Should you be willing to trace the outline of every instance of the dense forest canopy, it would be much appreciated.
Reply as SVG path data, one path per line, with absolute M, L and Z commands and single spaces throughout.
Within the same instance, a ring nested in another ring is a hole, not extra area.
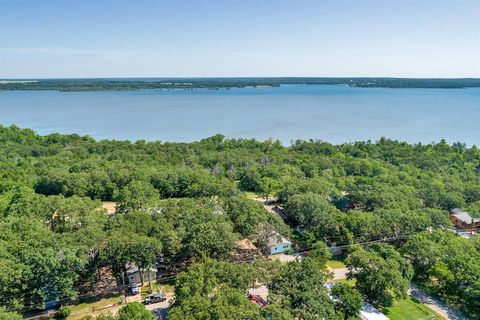
M 344 319 L 352 316 L 349 307 L 358 305 L 358 291 L 376 305 L 385 306 L 404 296 L 411 280 L 416 280 L 444 295 L 471 314 L 480 314 L 480 250 L 478 238 L 464 239 L 450 231 L 453 227 L 448 218 L 450 208 L 462 208 L 480 217 L 480 149 L 459 143 L 410 144 L 387 139 L 338 145 L 320 141 L 297 141 L 289 148 L 276 141 L 258 141 L 251 139 L 226 139 L 220 134 L 193 143 L 95 140 L 88 136 L 53 134 L 41 137 L 31 130 L 0 126 L 0 305 L 10 310 L 40 306 L 50 299 L 73 298 L 95 286 L 100 268 L 109 268 L 119 285 L 125 285 L 125 264 L 134 263 L 144 271 L 160 260 L 168 269 L 182 271 L 175 287 L 177 299 L 171 314 L 172 319 L 221 319 L 237 313 L 243 318 L 314 319 L 319 317 Z M 299 262 L 282 266 L 260 261 L 254 264 L 232 264 L 228 258 L 238 240 L 246 238 L 260 244 L 271 231 L 292 236 L 294 231 L 278 217 L 265 211 L 262 204 L 247 197 L 246 192 L 278 198 L 290 223 L 305 230 L 298 241 L 304 249 L 319 252 Z M 333 303 L 322 284 L 331 277 L 325 268 L 326 245 L 349 245 L 386 237 L 400 237 L 405 240 L 392 246 L 384 244 L 353 250 L 347 261 L 358 288 L 340 287 L 332 294 L 343 298 Z M 268 285 L 270 305 L 264 310 L 245 299 L 245 289 L 260 282 Z M 117 213 L 109 217 L 101 205 L 103 200 L 117 202 Z M 383 279 L 381 285 L 372 288 L 372 278 Z M 381 273 L 371 265 L 384 266 Z
M 480 87 L 480 79 L 472 78 L 447 79 L 435 78 L 376 78 L 366 77 L 344 78 L 306 77 L 284 77 L 280 78 L 135 78 L 93 79 L 37 79 L 15 80 L 0 80 L 0 91 L 5 90 L 47 90 L 70 91 L 121 91 L 151 89 L 222 89 L 263 86 L 277 87 L 283 84 L 332 85 L 347 85 L 353 87 L 401 88 L 457 88 Z

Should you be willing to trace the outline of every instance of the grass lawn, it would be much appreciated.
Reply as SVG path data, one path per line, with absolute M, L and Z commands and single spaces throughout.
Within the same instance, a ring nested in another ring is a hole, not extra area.
M 356 279 L 347 280 L 346 278 L 344 279 L 337 279 L 332 281 L 335 283 L 344 283 L 349 285 L 353 287 L 356 283 Z
M 333 269 L 337 269 L 344 268 L 346 267 L 344 263 L 345 258 L 341 257 L 339 257 L 328 261 L 327 264 L 327 266 Z
M 161 287 L 164 292 L 174 292 L 175 283 L 175 279 L 170 279 L 166 281 L 164 281 L 161 283 Z
M 120 297 L 112 297 L 110 298 L 106 298 L 99 300 L 91 302 L 87 302 L 71 306 L 71 310 L 72 312 L 90 308 L 99 308 L 110 305 L 114 303 L 122 301 Z
M 391 307 L 386 308 L 383 310 L 386 316 L 393 320 L 415 320 L 424 319 L 430 316 L 434 315 L 435 317 L 430 319 L 445 319 L 426 306 L 413 299 L 410 297 L 406 299 L 398 301 Z
M 152 280 L 152 287 L 153 291 L 154 292 L 150 291 L 150 287 L 148 281 L 145 281 L 143 286 L 141 287 L 140 288 L 140 292 L 142 296 L 143 297 L 152 293 L 160 291 L 160 289 L 159 285 L 156 280 Z
M 89 314 L 94 310 L 98 310 L 105 307 L 112 305 L 116 303 L 121 302 L 121 297 L 117 296 L 117 297 L 106 298 L 90 302 L 86 302 L 75 305 L 70 306 L 72 315 L 71 315 L 66 319 L 78 319 Z
M 261 196 L 254 192 L 244 192 L 244 193 L 248 199 L 252 199 L 252 200 L 256 198 L 258 198 Z
M 152 280 L 152 283 L 153 293 L 160 292 L 160 291 L 167 292 L 174 292 L 175 279 L 173 279 L 166 281 L 162 281 L 162 283 L 161 284 L 156 281 L 157 280 Z M 148 281 L 143 284 L 145 285 L 141 287 L 140 290 L 142 297 L 151 294 L 149 285 Z

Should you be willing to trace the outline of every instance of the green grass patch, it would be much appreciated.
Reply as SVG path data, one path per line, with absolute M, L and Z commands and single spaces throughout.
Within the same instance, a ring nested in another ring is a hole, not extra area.
M 256 198 L 259 198 L 260 196 L 260 195 L 254 192 L 244 192 L 245 196 L 249 199 L 253 199 L 252 200 Z
M 147 280 L 141 288 L 140 286 L 140 292 L 142 296 L 142 297 L 153 293 L 160 292 L 161 290 L 160 286 L 157 282 L 156 280 L 152 280 L 152 290 L 150 290 L 150 286 Z
M 100 300 L 84 302 L 76 305 L 72 305 L 70 306 L 72 314 L 74 312 L 78 312 L 84 310 L 90 310 L 93 308 L 97 309 L 100 308 L 108 306 L 121 301 L 121 297 L 113 297 L 109 298 L 105 298 Z
M 161 289 L 165 292 L 174 292 L 175 284 L 175 279 L 169 279 L 161 282 Z
M 345 258 L 343 257 L 337 257 L 339 258 L 334 258 L 331 260 L 327 261 L 327 266 L 333 269 L 337 269 L 346 268 L 346 266 L 344 262 Z
M 387 317 L 388 317 L 392 320 L 411 320 L 428 319 L 429 316 L 435 316 L 430 319 L 446 319 L 434 312 L 433 310 L 410 297 L 409 298 L 395 302 L 393 306 L 384 309 L 383 311 Z
M 356 285 L 356 279 L 351 279 L 349 280 L 345 278 L 343 279 L 337 279 L 332 281 L 335 283 L 344 283 L 349 285 L 353 287 Z
M 174 292 L 175 281 L 174 279 L 170 279 L 166 281 L 162 281 L 162 283 L 158 283 L 156 279 L 152 281 L 152 286 L 153 292 L 151 291 L 148 282 L 145 282 L 144 286 L 140 287 L 140 292 L 142 296 L 143 297 L 150 294 L 160 292 Z

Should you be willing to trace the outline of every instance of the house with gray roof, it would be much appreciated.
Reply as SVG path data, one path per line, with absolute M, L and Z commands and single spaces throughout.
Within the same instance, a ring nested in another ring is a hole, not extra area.
M 269 236 L 267 240 L 267 248 L 269 252 L 268 253 L 272 255 L 284 252 L 292 248 L 292 242 L 286 238 L 282 236 L 276 232 L 272 232 Z
M 454 223 L 457 228 L 465 230 L 474 231 L 480 228 L 480 218 L 474 218 L 467 212 L 459 208 L 455 208 L 450 211 L 452 212 L 451 213 L 449 219 Z

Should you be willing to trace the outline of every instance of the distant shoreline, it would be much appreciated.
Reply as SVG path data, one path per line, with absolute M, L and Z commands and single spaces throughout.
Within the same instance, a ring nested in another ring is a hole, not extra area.
M 473 87 L 480 87 L 480 79 L 476 78 L 449 79 L 441 78 L 422 79 L 416 78 L 343 78 L 280 77 L 278 78 L 139 78 L 85 79 L 38 79 L 0 80 L 0 91 L 8 91 L 25 90 L 38 91 L 51 90 L 65 92 L 104 91 L 131 91 L 151 89 L 169 90 L 174 89 L 192 90 L 197 89 L 209 89 L 213 90 L 239 88 L 272 87 L 278 87 L 282 85 L 300 84 L 309 85 L 343 85 L 362 88 L 408 88 L 457 89 Z

